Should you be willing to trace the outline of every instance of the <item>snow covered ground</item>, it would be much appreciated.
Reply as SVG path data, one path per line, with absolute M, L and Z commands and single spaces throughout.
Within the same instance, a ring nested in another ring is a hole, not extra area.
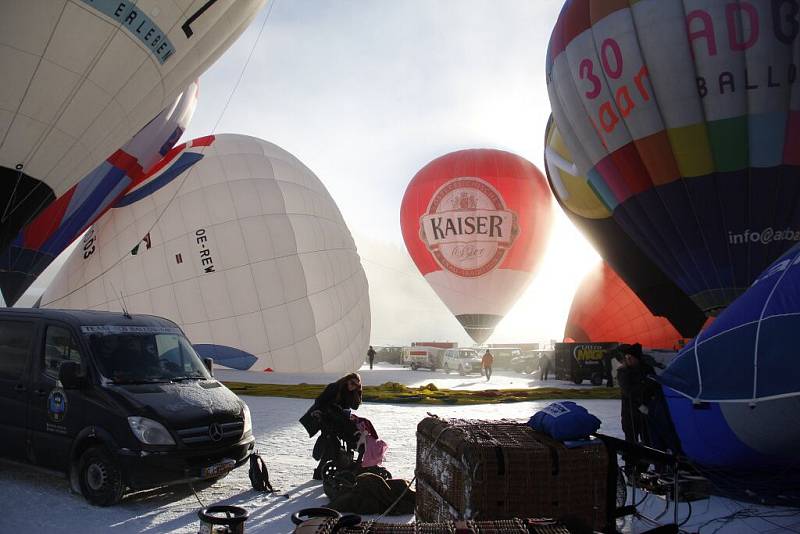
M 127 496 L 120 505 L 109 508 L 93 507 L 71 491 L 65 478 L 25 466 L 3 461 L 0 465 L 0 501 L 4 509 L 0 525 L 1 532 L 74 533 L 197 532 L 199 523 L 196 513 L 200 505 L 189 488 L 177 487 L 141 492 Z M 325 505 L 327 501 L 319 483 L 310 479 L 315 463 L 311 457 L 312 442 L 297 421 L 311 403 L 307 400 L 261 397 L 246 397 L 252 413 L 258 448 L 268 464 L 271 481 L 282 495 L 263 495 L 251 490 L 246 468 L 240 468 L 212 487 L 198 491 L 198 497 L 206 505 L 220 503 L 241 505 L 251 513 L 245 532 L 277 534 L 293 532 L 289 516 L 298 509 Z M 452 407 L 376 404 L 364 404 L 357 413 L 372 420 L 381 437 L 391 445 L 385 466 L 397 477 L 411 480 L 415 466 L 416 424 L 429 412 L 446 417 L 493 419 L 506 418 L 525 420 L 549 401 Z M 361 370 L 366 384 L 394 381 L 414 385 L 432 381 L 440 387 L 480 389 L 486 381 L 479 377 L 459 377 L 387 366 L 371 371 Z M 800 532 L 800 516 L 760 519 L 738 519 L 729 523 L 709 523 L 700 532 L 709 533 L 721 526 L 720 533 L 753 533 Z M 712 519 L 726 516 L 752 506 L 716 497 L 695 504 L 691 519 L 683 528 L 691 532 Z M 621 436 L 618 401 L 583 401 L 582 404 L 603 421 L 601 432 Z M 278 383 L 323 382 L 337 378 L 329 375 L 318 380 L 311 376 L 241 373 L 230 371 L 218 371 L 218 378 L 227 380 L 247 378 Z M 526 387 L 530 377 L 504 373 L 492 379 L 491 387 Z M 653 517 L 664 509 L 663 500 L 649 496 L 642 509 Z M 620 525 L 625 532 L 640 532 L 646 528 L 642 524 L 627 522 Z M 411 515 L 386 520 L 409 523 Z M 686 517 L 688 509 L 683 504 L 678 512 L 682 519 Z M 758 512 L 781 510 L 754 506 Z

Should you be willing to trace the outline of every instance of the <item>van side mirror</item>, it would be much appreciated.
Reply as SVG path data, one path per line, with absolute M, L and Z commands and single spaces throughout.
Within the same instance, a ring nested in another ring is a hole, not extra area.
M 213 370 L 213 358 L 207 357 L 203 359 L 203 363 L 206 368 L 211 376 L 213 376 L 214 375 Z
M 84 384 L 85 380 L 82 374 L 80 363 L 73 361 L 65 361 L 61 363 L 59 371 L 59 379 L 64 389 L 79 389 Z

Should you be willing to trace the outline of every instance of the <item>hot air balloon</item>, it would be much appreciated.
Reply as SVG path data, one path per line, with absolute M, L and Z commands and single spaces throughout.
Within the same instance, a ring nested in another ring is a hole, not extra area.
M 639 343 L 650 348 L 672 349 L 677 347 L 682 337 L 666 319 L 654 316 L 633 292 L 605 262 L 600 262 L 582 281 L 573 299 L 564 333 L 565 338 L 570 338 L 579 343 L 615 341 L 622 343 Z
M 636 2 L 576 0 L 566 2 L 550 39 L 546 68 L 547 82 L 554 120 L 575 163 L 575 176 L 585 177 L 584 190 L 598 201 L 633 243 L 706 313 L 714 315 L 740 295 L 766 266 L 800 239 L 800 210 L 796 209 L 800 195 L 800 120 L 800 96 L 794 50 L 798 34 L 794 2 L 755 2 L 644 0 Z
M 407 249 L 420 271 L 438 295 L 477 343 L 483 343 L 529 283 L 544 250 L 551 223 L 550 195 L 543 177 L 536 167 L 525 159 L 504 151 L 488 149 L 472 149 L 454 152 L 433 160 L 415 175 L 408 186 L 401 205 L 401 227 Z
M 0 251 L 0 286 L 6 305 L 13 305 L 50 263 L 103 214 L 131 187 L 135 186 L 158 161 L 163 158 L 178 140 L 187 126 L 197 104 L 197 83 L 193 83 L 177 98 L 175 102 L 151 121 L 121 148 L 116 151 L 77 184 L 43 210 L 31 223 L 25 226 L 5 251 Z
M 246 27 L 266 0 L 194 0 L 183 2 L 137 2 L 109 0 L 4 0 L 0 5 L 0 68 L 4 77 L 0 93 L 0 252 L 16 237 L 20 229 L 56 198 L 64 194 L 164 109 L 232 44 Z
M 752 287 L 735 301 L 706 329 L 684 349 L 660 377 L 667 395 L 669 408 L 685 453 L 701 465 L 722 468 L 740 467 L 744 469 L 772 466 L 797 466 L 797 445 L 800 439 L 800 364 L 793 352 L 800 323 L 800 245 L 796 245 L 754 280 Z
M 706 321 L 706 316 L 689 297 L 684 294 L 636 245 L 634 241 L 622 230 L 609 211 L 595 194 L 585 177 L 581 176 L 563 139 L 551 116 L 548 123 L 545 141 L 545 166 L 549 183 L 554 195 L 566 215 L 584 234 L 613 270 L 637 296 L 653 315 L 666 318 L 683 337 L 694 337 Z
M 268 367 L 277 372 L 351 372 L 360 367 L 370 334 L 370 310 L 367 281 L 353 240 L 339 210 L 320 180 L 295 157 L 273 144 L 247 136 L 226 134 L 198 139 L 174 149 L 147 178 L 133 188 L 89 230 L 41 298 L 42 307 L 118 310 L 123 306 L 132 313 L 149 313 L 167 317 L 181 326 L 200 354 L 228 367 L 261 371 Z

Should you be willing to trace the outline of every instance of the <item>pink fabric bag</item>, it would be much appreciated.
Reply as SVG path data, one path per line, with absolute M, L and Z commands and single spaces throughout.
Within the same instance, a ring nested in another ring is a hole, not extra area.
M 358 447 L 364 445 L 364 453 L 361 464 L 364 467 L 379 466 L 385 459 L 385 454 L 388 449 L 388 444 L 383 440 L 378 438 L 377 433 L 369 420 L 355 416 L 351 416 L 353 419 L 358 429 L 359 435 Z

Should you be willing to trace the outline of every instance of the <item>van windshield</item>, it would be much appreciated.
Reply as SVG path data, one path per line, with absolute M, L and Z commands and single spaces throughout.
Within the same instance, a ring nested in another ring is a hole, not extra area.
M 176 381 L 195 379 L 209 379 L 210 375 L 191 345 L 178 329 L 152 329 L 144 327 L 133 329 L 129 328 L 122 330 L 111 328 L 104 330 L 96 329 L 89 332 L 85 326 L 84 333 L 88 337 L 94 358 L 101 374 L 117 384 L 127 384 Z
M 459 356 L 462 360 L 463 359 L 477 358 L 477 352 L 472 350 L 461 350 Z

